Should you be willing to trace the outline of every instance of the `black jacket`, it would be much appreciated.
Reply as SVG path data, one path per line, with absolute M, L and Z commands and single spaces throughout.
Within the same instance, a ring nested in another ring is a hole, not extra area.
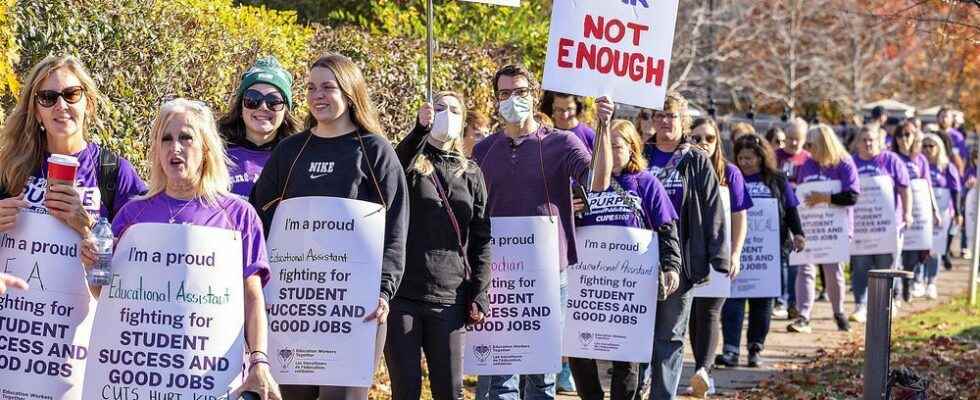
M 276 147 L 252 190 L 250 200 L 261 218 L 267 235 L 278 205 L 283 200 L 296 197 L 323 196 L 362 200 L 385 205 L 386 211 L 383 256 L 381 268 L 381 296 L 387 300 L 391 298 L 397 290 L 404 269 L 405 249 L 408 220 L 408 207 L 407 186 L 403 171 L 389 142 L 383 136 L 361 132 L 356 132 L 333 138 L 323 138 L 314 135 L 308 130 L 282 140 Z M 299 154 L 305 143 L 307 147 Z
M 450 154 L 427 143 L 428 130 L 418 125 L 395 149 L 405 173 L 409 188 L 410 214 L 406 252 L 406 270 L 396 297 L 442 304 L 476 304 L 484 312 L 489 312 L 488 294 L 491 261 L 490 238 L 490 220 L 486 210 L 487 194 L 482 173 L 478 166 L 470 160 Z M 439 180 L 459 225 L 460 233 L 459 238 L 433 178 Z M 433 164 L 434 172 L 426 176 L 413 168 L 419 155 L 423 155 Z M 466 252 L 461 250 L 460 237 Z M 462 259 L 464 252 L 469 265 Z M 461 165 L 464 172 L 459 174 Z

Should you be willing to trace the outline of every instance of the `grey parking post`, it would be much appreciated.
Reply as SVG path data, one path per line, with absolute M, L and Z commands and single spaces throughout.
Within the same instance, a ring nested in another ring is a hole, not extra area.
M 896 278 L 913 278 L 913 273 L 905 271 L 893 270 L 871 270 L 869 274 L 869 287 L 867 311 L 864 376 L 864 400 L 880 400 L 887 399 L 887 384 L 889 372 L 889 366 L 891 338 L 890 334 L 893 290 L 893 283 Z

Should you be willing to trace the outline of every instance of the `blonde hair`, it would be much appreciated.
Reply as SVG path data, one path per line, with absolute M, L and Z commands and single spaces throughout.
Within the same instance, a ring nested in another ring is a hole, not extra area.
M 360 129 L 367 132 L 385 137 L 383 130 L 381 126 L 377 109 L 371 100 L 367 84 L 361 71 L 353 61 L 346 56 L 336 53 L 329 53 L 317 59 L 310 67 L 311 70 L 315 68 L 328 68 L 334 75 L 338 85 L 347 103 L 351 121 Z M 310 112 L 306 121 L 308 129 L 316 126 L 317 122 Z
M 454 172 L 458 177 L 468 170 L 473 163 L 466 159 L 462 147 L 462 131 L 461 136 L 450 141 L 450 152 L 459 163 L 459 165 Z M 417 156 L 410 170 L 414 170 L 425 176 L 430 175 L 434 170 L 434 166 L 422 150 Z M 457 92 L 449 91 L 445 91 L 437 93 L 433 97 L 433 104 L 446 97 L 451 97 L 455 98 L 460 102 L 462 115 L 461 118 L 464 122 L 467 117 L 466 104 L 463 96 Z
M 663 111 L 678 114 L 680 117 L 680 121 L 682 133 L 682 137 L 686 137 L 691 132 L 691 119 L 688 112 L 689 104 L 688 100 L 678 92 L 674 91 L 671 91 L 666 94 Z
M 643 148 L 644 144 L 640 135 L 632 122 L 622 119 L 612 120 L 611 128 L 611 132 L 620 134 L 629 146 L 630 152 L 630 157 L 623 169 L 626 173 L 637 173 L 646 170 L 648 164 L 643 153 Z
M 48 145 L 42 124 L 36 117 L 37 107 L 36 94 L 42 84 L 56 69 L 65 68 L 72 72 L 80 82 L 83 89 L 86 103 L 85 113 L 81 127 L 83 138 L 87 139 L 89 127 L 98 125 L 97 111 L 99 110 L 101 96 L 91 75 L 78 59 L 70 55 L 52 56 L 45 58 L 33 67 L 29 73 L 15 105 L 6 119 L 0 134 L 0 166 L 4 166 L 0 178 L 0 185 L 12 194 L 19 192 L 34 169 L 41 164 Z
M 837 165 L 844 160 L 850 157 L 846 149 L 840 142 L 836 134 L 830 126 L 823 124 L 819 124 L 810 130 L 808 142 L 812 143 L 810 151 L 812 157 L 821 167 L 826 168 L 832 167 Z
M 935 134 L 929 133 L 922 138 L 922 142 L 928 141 L 932 141 L 937 149 L 937 154 L 935 162 L 936 167 L 941 171 L 945 171 L 950 164 L 950 160 L 947 154 L 943 141 L 939 136 Z
M 203 157 L 199 177 L 196 186 L 197 196 L 209 206 L 217 206 L 219 198 L 230 195 L 231 182 L 228 168 L 229 160 L 225 152 L 223 141 L 218 133 L 214 116 L 210 109 L 201 102 L 180 98 L 165 102 L 152 124 L 150 134 L 151 141 L 148 159 L 150 172 L 147 194 L 140 198 L 145 199 L 166 191 L 167 178 L 158 157 L 162 144 L 162 137 L 173 119 L 180 115 L 188 116 L 188 122 L 202 143 Z

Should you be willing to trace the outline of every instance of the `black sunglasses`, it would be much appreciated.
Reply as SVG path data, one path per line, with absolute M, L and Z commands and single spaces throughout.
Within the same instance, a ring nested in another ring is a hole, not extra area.
M 84 97 L 84 88 L 81 86 L 73 86 L 64 89 L 60 92 L 52 90 L 41 90 L 36 93 L 36 100 L 38 104 L 46 108 L 54 106 L 60 96 L 62 98 L 69 104 L 76 104 Z
M 252 110 L 259 109 L 263 103 L 266 104 L 267 108 L 272 111 L 282 111 L 285 107 L 285 100 L 277 94 L 272 93 L 265 95 L 256 90 L 247 90 L 243 95 L 242 99 L 244 107 Z

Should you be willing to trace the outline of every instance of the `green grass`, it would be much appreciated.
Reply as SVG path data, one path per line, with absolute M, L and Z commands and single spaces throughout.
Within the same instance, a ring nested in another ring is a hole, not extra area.
M 892 335 L 894 341 L 922 341 L 927 340 L 934 336 L 946 336 L 957 337 L 969 340 L 980 341 L 980 306 L 968 306 L 966 297 L 963 297 L 921 313 L 906 316 L 894 321 Z

